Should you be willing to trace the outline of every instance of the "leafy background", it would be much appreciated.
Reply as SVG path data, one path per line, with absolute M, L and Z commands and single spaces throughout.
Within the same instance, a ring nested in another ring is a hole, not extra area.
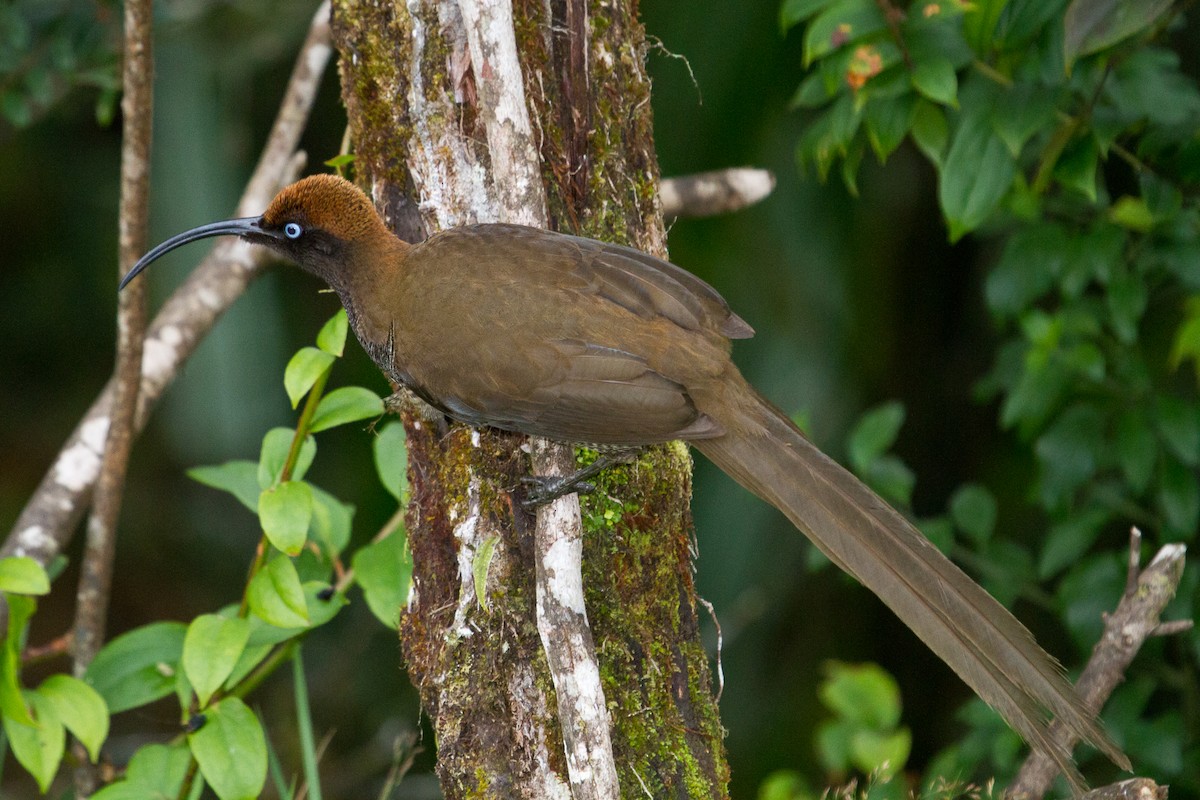
M 1012 219 L 951 241 L 938 201 L 939 175 L 918 148 L 904 143 L 881 167 L 869 150 L 857 161 L 851 143 L 823 164 L 809 144 L 826 115 L 821 104 L 791 105 L 805 74 L 806 30 L 798 24 L 783 34 L 775 1 L 642 0 L 646 29 L 662 43 L 650 52 L 659 154 L 664 175 L 746 164 L 772 169 L 779 184 L 767 202 L 733 216 L 674 224 L 670 239 L 673 260 L 707 279 L 759 333 L 734 353 L 750 379 L 786 410 L 797 412 L 820 445 L 901 492 L 915 474 L 910 504 L 918 517 L 958 523 L 960 560 L 1011 603 L 1049 649 L 1070 665 L 1080 663 L 1098 611 L 1115 603 L 1128 524 L 1161 507 L 1152 496 L 1101 519 L 1075 513 L 1092 507 L 1073 456 L 1109 439 L 1086 410 L 1059 420 L 1061 437 L 1043 438 L 1048 420 L 1000 425 L 1022 373 L 1013 348 L 1042 345 L 1050 358 L 1062 350 L 1061 307 L 1028 284 L 1023 266 L 1066 245 L 1052 224 L 1026 228 L 1011 241 Z M 110 373 L 119 136 L 111 75 L 120 14 L 115 2 L 19 0 L 0 11 L 0 207 L 6 230 L 0 301 L 0 520 L 7 529 L 66 435 Z M 699 587 L 716 608 L 724 634 L 724 717 L 737 797 L 752 797 L 772 772 L 794 769 L 815 785 L 841 777 L 819 755 L 818 731 L 833 707 L 818 695 L 830 659 L 877 662 L 896 677 L 913 746 L 908 767 L 923 771 L 949 744 L 965 740 L 997 768 L 1012 762 L 1013 740 L 974 707 L 958 713 L 969 692 L 867 593 L 830 569 L 814 569 L 810 549 L 779 516 L 706 464 L 699 464 L 694 505 L 700 542 Z M 292 418 L 278 379 L 291 353 L 310 342 L 337 302 L 297 271 L 280 269 L 258 283 L 219 326 L 166 397 L 134 454 L 113 598 L 112 634 L 161 618 L 186 620 L 226 603 L 239 590 L 257 538 L 256 523 L 229 498 L 186 478 L 191 467 L 254 456 L 263 432 Z M 313 8 L 285 1 L 211 2 L 158 4 L 152 239 L 228 215 L 267 129 Z M 315 718 L 336 736 L 323 766 L 331 796 L 363 794 L 389 762 L 392 737 L 420 725 L 416 696 L 396 667 L 399 647 L 359 603 L 307 645 Z M 1198 641 L 1194 635 L 1148 644 L 1113 711 L 1149 775 L 1174 783 L 1175 796 L 1200 796 Z M 364 540 L 389 517 L 394 504 L 371 477 L 370 437 L 352 426 L 328 434 L 310 478 L 357 507 L 354 535 Z M 1150 531 L 1150 542 L 1196 536 L 1187 486 L 1194 486 L 1195 377 L 1185 366 L 1160 383 L 1168 426 L 1181 491 L 1175 524 Z M 1152 354 L 1166 354 L 1197 286 L 1147 295 L 1152 314 L 1133 314 L 1123 335 Z M 331 70 L 304 142 L 314 166 L 337 152 L 344 123 Z M 1186 86 L 1160 81 L 1151 62 L 1116 104 L 1145 114 L 1183 112 Z M 33 642 L 57 636 L 68 623 L 75 573 L 69 569 L 34 621 Z M 1182 58 L 1178 80 L 1194 88 L 1200 63 L 1195 22 L 1184 17 L 1158 38 Z M 109 745 L 119 759 L 147 728 L 173 734 L 176 720 L 170 711 L 119 721 Z M 156 266 L 151 292 L 161 300 L 199 256 L 189 248 Z M 383 379 L 353 345 L 337 380 L 384 390 Z M 264 713 L 290 714 L 289 680 L 282 676 L 256 697 Z M 434 792 L 428 752 L 404 786 L 413 798 Z M 1191 615 L 1198 582 L 1191 568 L 1171 617 Z M 1136 196 L 1149 196 L 1134 178 L 1104 166 L 1102 173 Z M 842 181 L 842 153 L 857 166 L 854 197 Z M 12 767 L 5 772 L 5 794 L 27 791 Z M 1050 541 L 1063 542 L 1053 570 L 1043 567 Z M 944 68 L 924 88 L 935 96 L 944 88 Z M 1075 367 L 1086 372 L 1091 354 L 1077 349 Z M 849 439 L 868 409 L 880 409 Z M 1038 4 L 1061 15 L 1065 2 Z M 784 18 L 806 4 L 784 3 Z

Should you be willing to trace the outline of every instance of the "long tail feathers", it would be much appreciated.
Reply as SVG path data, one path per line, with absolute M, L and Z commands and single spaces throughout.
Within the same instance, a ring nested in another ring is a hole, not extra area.
M 723 407 L 736 409 L 733 419 L 716 419 L 728 432 L 717 438 L 694 441 L 693 445 L 746 488 L 778 508 L 833 561 L 877 595 L 984 700 L 995 708 L 1029 744 L 1050 756 L 1079 793 L 1087 788 L 1071 757 L 1070 750 L 1052 740 L 1047 731 L 1047 711 L 1126 770 L 1130 764 L 1065 679 L 1061 665 L 1038 646 L 1031 633 L 1000 604 L 942 554 L 899 513 L 812 444 L 779 412 L 741 380 Z

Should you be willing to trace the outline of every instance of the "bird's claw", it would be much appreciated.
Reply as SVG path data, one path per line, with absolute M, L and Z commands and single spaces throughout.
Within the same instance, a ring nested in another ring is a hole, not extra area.
M 531 511 L 569 494 L 576 493 L 585 494 L 594 492 L 596 488 L 592 482 L 581 479 L 574 475 L 557 477 L 551 476 L 524 476 L 520 479 L 522 484 L 527 487 L 526 493 L 520 504 L 525 509 Z

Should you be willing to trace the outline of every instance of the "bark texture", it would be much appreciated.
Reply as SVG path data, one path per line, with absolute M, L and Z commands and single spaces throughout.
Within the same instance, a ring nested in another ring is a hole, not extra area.
M 446 797 L 572 797 L 554 687 L 537 630 L 532 517 L 513 503 L 521 476 L 528 474 L 529 456 L 522 437 L 443 424 L 411 403 L 403 415 L 409 435 L 412 502 L 407 518 L 415 568 L 413 597 L 400 625 L 405 657 L 436 731 L 440 777 Z M 683 445 L 652 449 L 636 462 L 605 474 L 596 493 L 583 499 L 586 610 L 595 642 L 622 796 L 725 797 L 728 774 L 707 659 L 699 639 L 691 566 L 690 459 Z M 333 28 L 356 153 L 355 174 L 397 233 L 410 240 L 443 227 L 499 218 L 505 200 L 492 179 L 488 123 L 504 116 L 481 90 L 492 69 L 487 52 L 473 54 L 460 5 L 449 0 L 339 1 L 334 6 Z M 642 31 L 633 2 L 515 1 L 513 13 L 520 70 L 552 228 L 624 243 L 665 257 Z

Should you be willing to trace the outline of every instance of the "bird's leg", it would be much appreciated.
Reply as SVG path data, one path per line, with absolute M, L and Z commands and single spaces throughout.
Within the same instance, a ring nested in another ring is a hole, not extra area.
M 520 505 L 527 510 L 533 510 L 539 506 L 547 504 L 563 496 L 574 493 L 587 494 L 595 491 L 595 485 L 589 481 L 610 467 L 631 462 L 637 458 L 644 448 L 638 447 L 616 449 L 603 452 L 590 464 L 566 476 L 525 476 L 520 480 L 527 488 L 525 496 Z

